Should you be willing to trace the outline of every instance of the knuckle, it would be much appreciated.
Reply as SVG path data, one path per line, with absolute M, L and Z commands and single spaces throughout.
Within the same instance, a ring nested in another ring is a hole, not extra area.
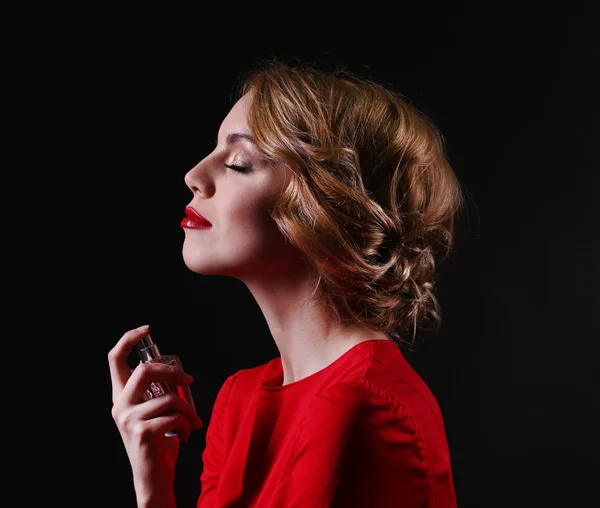
M 132 418 L 130 413 L 123 413 L 125 414 L 121 414 L 118 416 L 119 424 L 122 428 L 127 428 L 131 426 Z
M 118 428 L 123 430 L 127 428 L 128 419 L 126 415 L 124 415 L 117 411 L 113 413 L 113 418 Z
M 135 439 L 139 442 L 143 442 L 147 441 L 150 437 L 150 430 L 148 426 L 142 421 L 138 421 L 132 426 L 131 433 Z
M 107 356 L 109 363 L 113 360 L 118 356 L 118 351 L 116 346 L 115 346 L 108 352 Z
M 172 405 L 178 406 L 181 400 L 178 394 L 174 392 L 168 392 L 164 396 L 168 404 L 174 406 Z
M 145 377 L 151 372 L 151 369 L 150 364 L 144 363 L 140 363 L 136 368 L 140 374 L 140 376 Z
M 179 410 L 179 406 L 178 402 L 179 396 L 173 392 L 169 392 L 161 396 L 161 402 L 165 410 Z
M 159 370 L 161 370 L 167 374 L 173 373 L 178 371 L 177 367 L 171 365 L 159 363 L 155 364 Z

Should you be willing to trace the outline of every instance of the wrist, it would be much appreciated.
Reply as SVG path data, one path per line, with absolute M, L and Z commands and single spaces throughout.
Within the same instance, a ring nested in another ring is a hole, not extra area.
M 176 508 L 175 498 L 173 485 L 171 484 L 154 485 L 150 487 L 135 482 L 135 489 L 137 504 L 137 508 Z
M 137 496 L 137 508 L 176 508 L 176 504 L 175 500 L 174 493 L 160 493 L 160 495 L 154 495 L 142 497 Z

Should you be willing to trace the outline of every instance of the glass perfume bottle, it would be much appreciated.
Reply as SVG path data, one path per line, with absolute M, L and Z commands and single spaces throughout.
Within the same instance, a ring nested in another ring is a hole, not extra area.
M 159 348 L 148 333 L 137 344 L 137 348 L 140 359 L 143 363 L 160 363 L 174 366 L 183 371 L 182 363 L 179 357 L 175 355 L 161 355 Z M 158 397 L 170 392 L 174 392 L 178 394 L 180 398 L 186 401 L 195 409 L 195 406 L 189 385 L 180 386 L 162 382 L 152 382 L 150 386 L 146 391 L 143 399 L 147 400 Z M 164 434 L 167 436 L 173 436 L 177 434 L 176 430 L 174 429 Z

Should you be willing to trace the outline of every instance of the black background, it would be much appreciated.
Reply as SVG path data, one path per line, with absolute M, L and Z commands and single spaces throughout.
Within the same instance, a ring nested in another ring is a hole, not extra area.
M 6 464 L 16 481 L 8 481 L 9 506 L 135 506 L 130 467 L 112 416 L 107 353 L 125 331 L 148 322 L 164 353 L 178 354 L 195 380 L 192 388 L 200 416 L 207 426 L 216 393 L 227 376 L 279 355 L 258 306 L 239 280 L 191 274 L 182 261 L 180 218 L 192 195 L 183 182 L 184 173 L 212 149 L 218 128 L 230 107 L 235 77 L 258 59 L 272 55 L 310 62 L 328 70 L 341 66 L 392 87 L 429 115 L 444 134 L 451 163 L 468 193 L 469 221 L 461 228 L 455 256 L 442 266 L 438 294 L 444 317 L 443 328 L 408 358 L 434 391 L 444 414 L 458 501 L 460 507 L 533 506 L 580 506 L 591 495 L 600 469 L 598 442 L 597 292 L 599 100 L 599 39 L 592 4 L 571 4 L 556 11 L 489 5 L 486 11 L 459 4 L 444 12 L 428 4 L 414 13 L 404 3 L 367 3 L 359 5 L 232 4 L 186 7 L 175 4 L 40 6 L 21 4 L 6 11 L 3 50 L 7 163 L 3 167 L 3 287 L 5 294 L 5 386 L 11 386 L 4 408 Z M 204 428 L 182 446 L 175 485 L 179 507 L 193 506 L 200 490 Z

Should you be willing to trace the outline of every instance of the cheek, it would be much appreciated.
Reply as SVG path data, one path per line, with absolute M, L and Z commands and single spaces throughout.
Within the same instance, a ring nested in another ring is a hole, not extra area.
M 238 203 L 239 206 L 231 208 L 236 212 L 229 217 L 234 221 L 230 225 L 235 233 L 235 238 L 227 240 L 227 248 L 237 251 L 237 255 L 250 260 L 272 263 L 274 259 L 280 259 L 287 256 L 287 251 L 290 247 L 284 236 L 280 231 L 270 214 L 274 207 L 278 196 L 267 195 L 251 202 L 247 201 Z
M 262 243 L 274 240 L 280 234 L 274 221 L 269 213 L 268 204 L 257 202 L 245 202 L 231 208 L 228 217 L 228 231 L 235 232 L 234 235 L 245 243 Z
M 269 194 L 269 189 L 261 189 L 259 185 L 259 188 L 249 188 L 245 192 L 238 190 L 229 196 L 236 195 L 223 208 L 226 213 L 228 221 L 228 225 L 233 229 L 237 229 L 242 226 L 244 230 L 263 230 L 266 232 L 273 228 L 275 223 L 270 215 L 270 210 L 272 210 L 276 202 L 276 197 Z
M 263 213 L 260 202 L 254 199 L 250 199 L 247 197 L 242 197 L 225 207 L 226 215 L 227 217 L 228 229 L 238 229 L 241 227 L 244 229 L 257 227 L 265 221 L 262 219 Z
M 256 272 L 256 270 L 268 269 L 270 274 L 280 266 L 289 264 L 289 258 L 293 257 L 295 252 L 287 242 L 270 215 L 274 201 L 252 199 L 248 196 L 238 199 L 233 199 L 221 208 L 219 227 L 203 236 L 191 233 L 184 246 L 184 258 L 189 268 L 199 273 L 239 276 L 249 270 Z

